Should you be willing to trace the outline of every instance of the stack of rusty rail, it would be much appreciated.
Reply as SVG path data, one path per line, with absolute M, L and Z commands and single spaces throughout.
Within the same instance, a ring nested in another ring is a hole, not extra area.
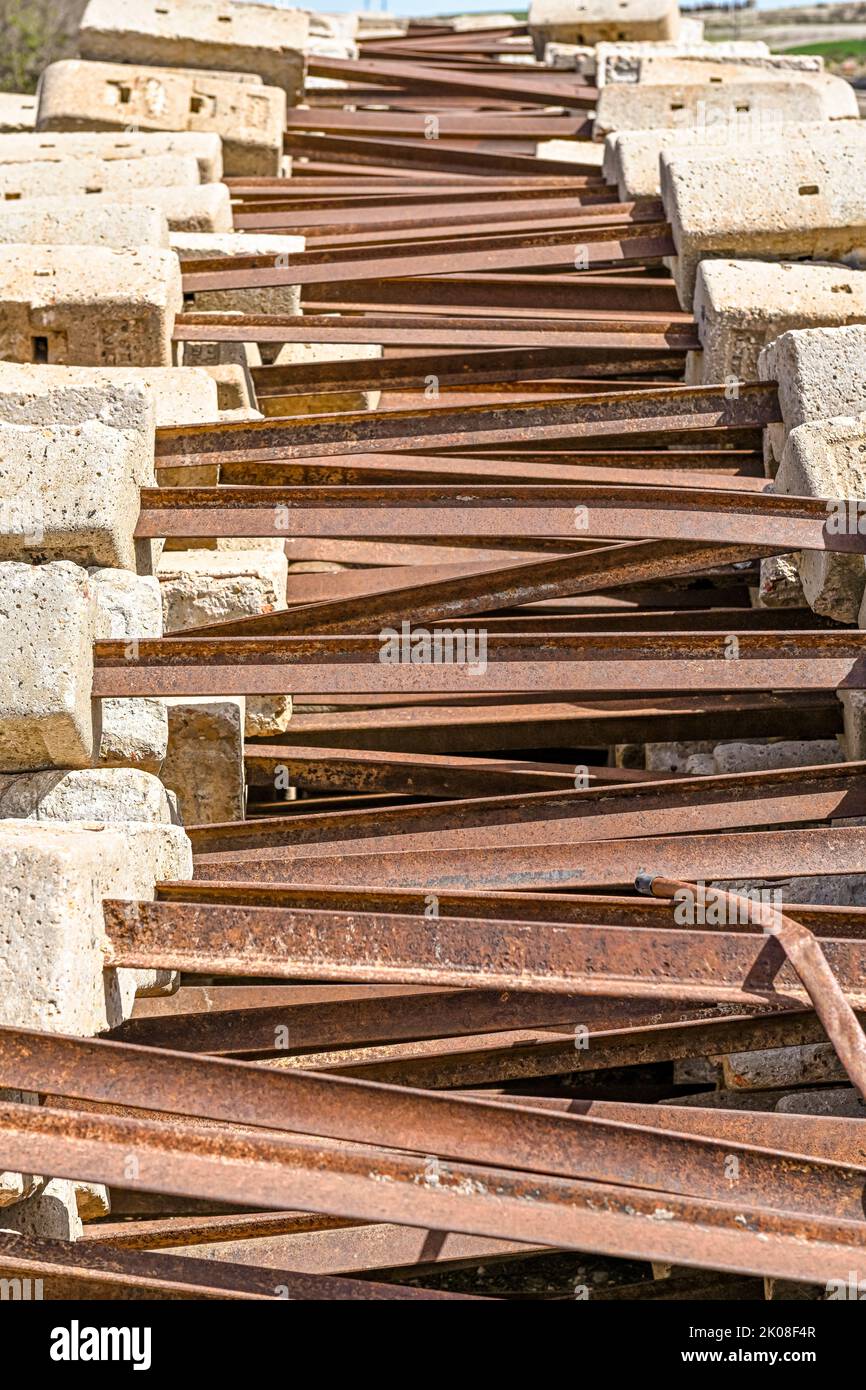
M 291 118 L 292 181 L 234 180 L 237 226 L 303 232 L 309 247 L 289 264 L 196 261 L 184 276 L 188 290 L 301 284 L 304 318 L 186 315 L 177 338 L 382 344 L 381 359 L 257 369 L 259 396 L 381 390 L 379 409 L 160 430 L 158 466 L 218 468 L 217 485 L 144 490 L 140 537 L 284 536 L 293 558 L 344 562 L 341 572 L 293 575 L 286 610 L 155 640 L 96 644 L 97 697 L 293 693 L 297 711 L 284 740 L 247 743 L 248 778 L 262 789 L 245 822 L 194 827 L 195 880 L 161 885 L 156 902 L 105 904 L 112 965 L 184 971 L 177 995 L 146 1001 L 110 1039 L 80 1040 L 4 1030 L 0 1083 L 49 1094 L 43 1107 L 3 1107 L 6 1162 L 111 1184 L 115 1214 L 70 1248 L 8 1239 L 0 1264 L 41 1271 L 80 1296 L 393 1298 L 493 1294 L 617 1298 L 759 1297 L 792 1281 L 812 1298 L 859 1266 L 866 1159 L 863 1112 L 866 908 L 805 904 L 791 914 L 716 893 L 716 917 L 678 913 L 704 882 L 766 883 L 859 872 L 866 847 L 864 766 L 854 762 L 698 779 L 607 765 L 610 745 L 700 738 L 833 736 L 842 724 L 836 689 L 863 686 L 866 635 L 798 611 L 749 606 L 759 560 L 803 548 L 863 548 L 863 538 L 831 534 L 823 501 L 769 495 L 761 464 L 761 428 L 780 418 L 774 385 L 683 386 L 683 354 L 697 343 L 661 263 L 672 246 L 657 204 L 619 205 L 592 165 L 535 158 L 540 138 L 584 139 L 594 93 L 568 74 L 498 61 L 521 32 L 456 35 L 433 26 L 369 44 L 357 62 L 313 59 L 310 72 L 348 84 L 321 88 Z M 821 1114 L 812 1090 L 747 1081 L 783 1048 L 808 1048 L 850 1099 L 841 1112 Z M 277 799 L 274 769 L 284 768 L 298 799 Z

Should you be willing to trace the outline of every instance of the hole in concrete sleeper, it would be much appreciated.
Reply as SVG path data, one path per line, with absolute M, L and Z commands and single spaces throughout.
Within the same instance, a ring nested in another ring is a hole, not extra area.
M 807 184 L 799 187 L 798 192 L 802 196 L 813 196 L 819 194 L 819 186 L 814 184 Z

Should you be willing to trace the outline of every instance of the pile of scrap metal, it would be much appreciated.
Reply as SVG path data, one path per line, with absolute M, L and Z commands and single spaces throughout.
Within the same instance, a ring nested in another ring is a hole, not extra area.
M 98 1027 L 0 1013 L 0 1164 L 21 1207 L 38 1196 L 37 1172 L 77 1184 L 98 1218 L 55 1232 L 8 1219 L 16 1204 L 0 1206 L 0 1276 L 43 1278 L 47 1297 L 433 1299 L 826 1299 L 860 1265 L 866 1180 L 866 635 L 856 617 L 866 578 L 866 344 L 856 337 L 863 216 L 829 227 L 825 204 L 808 190 L 866 157 L 856 131 L 805 141 L 793 177 L 801 203 L 822 204 L 812 239 L 774 204 L 772 238 L 746 199 L 702 230 L 691 163 L 737 159 L 738 149 L 660 149 L 662 195 L 622 198 L 609 163 L 602 169 L 602 93 L 652 91 L 666 76 L 638 72 L 649 41 L 613 47 L 601 7 L 580 35 L 558 24 L 549 0 L 528 26 L 428 23 L 364 30 L 352 57 L 307 49 L 304 104 L 290 107 L 283 147 L 292 176 L 237 174 L 226 178 L 234 228 L 253 250 L 178 250 L 185 304 L 172 321 L 174 348 L 210 345 L 219 363 L 258 343 L 257 359 L 243 359 L 256 411 L 159 427 L 155 436 L 155 484 L 143 486 L 132 540 L 178 547 L 283 546 L 290 562 L 284 602 L 150 636 L 100 634 L 87 650 L 94 702 L 294 698 L 280 732 L 246 731 L 246 814 L 188 824 L 193 871 L 157 882 L 154 894 L 96 885 L 105 990 L 135 978 L 170 981 L 171 994 L 141 987 L 133 1004 Z M 716 60 L 735 87 L 814 90 L 832 109 L 825 126 L 856 126 L 822 74 L 680 43 L 669 3 L 633 37 L 654 40 L 690 102 Z M 720 302 L 715 267 L 758 266 L 767 286 L 787 274 L 784 315 Z M 832 275 L 845 318 L 812 318 L 816 296 L 797 276 Z M 260 234 L 306 239 L 285 255 L 255 248 Z M 825 384 L 800 365 L 814 349 L 835 364 Z M 271 295 L 298 292 L 301 312 L 287 313 Z

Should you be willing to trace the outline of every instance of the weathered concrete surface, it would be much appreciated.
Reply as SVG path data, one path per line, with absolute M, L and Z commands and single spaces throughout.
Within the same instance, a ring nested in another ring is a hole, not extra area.
M 137 639 L 163 636 L 162 609 L 159 585 L 155 577 L 135 574 L 113 568 L 90 570 L 90 584 L 95 604 L 95 638 L 127 641 L 130 656 L 135 655 Z M 159 698 L 111 698 L 102 700 L 101 737 L 99 747 L 99 761 L 102 766 L 142 768 L 151 773 L 158 773 L 166 754 L 168 727 L 165 703 Z
M 762 559 L 760 563 L 760 581 L 757 589 L 749 590 L 752 606 L 758 608 L 803 608 L 808 607 L 801 585 L 796 555 L 783 555 Z
M 703 350 L 696 358 L 695 371 L 689 371 L 690 380 L 708 383 L 722 382 L 731 377 L 743 381 L 756 379 L 760 352 L 770 342 L 789 330 L 863 322 L 866 317 L 866 272 L 843 266 L 784 261 L 778 262 L 709 259 L 701 262 L 697 271 L 693 309 Z
M 218 417 L 217 388 L 205 369 L 170 367 L 84 367 L 0 362 L 0 420 L 49 426 L 57 418 L 72 426 L 94 418 L 137 435 L 145 430 L 150 441 L 146 466 L 137 478 L 140 486 L 153 485 L 154 427 L 213 421 Z
M 150 366 L 171 365 L 174 318 L 183 305 L 179 265 L 173 253 L 145 247 L 133 252 L 119 252 L 104 247 L 10 246 L 0 247 L 0 357 L 19 362 L 43 362 L 76 365 L 127 365 Z
M 600 145 L 584 140 L 557 138 L 536 143 L 535 152 L 537 158 L 571 161 L 601 169 L 603 161 L 604 147 Z
M 123 194 L 137 190 L 169 187 L 194 188 L 201 183 L 198 161 L 191 154 L 169 154 L 136 158 L 111 160 L 94 158 L 68 159 L 57 162 L 40 161 L 0 164 L 0 198 L 62 197 L 111 193 L 116 201 Z
M 172 233 L 171 243 L 182 263 L 217 257 L 264 256 L 273 257 L 276 265 L 290 269 L 292 256 L 305 250 L 305 238 L 301 236 L 244 232 L 223 232 L 217 235 Z M 189 310 L 196 312 L 233 312 L 294 316 L 301 312 L 299 286 L 288 286 L 196 292 Z
M 12 562 L 0 563 L 0 648 L 4 658 L 0 666 L 0 771 L 19 771 L 50 767 L 84 767 L 91 764 L 99 737 L 99 704 L 92 700 L 94 609 L 86 571 L 66 561 L 35 566 Z
M 718 87 L 759 78 L 768 73 L 772 75 L 782 74 L 823 73 L 825 60 L 819 55 L 787 54 L 740 54 L 727 59 L 721 54 L 714 52 L 716 45 L 710 44 L 701 52 L 685 52 L 664 54 L 648 52 L 639 61 L 637 80 L 641 85 L 670 85 L 680 82 L 688 84 L 694 81 L 701 81 Z
M 23 819 L 45 823 L 83 821 L 125 825 L 130 822 L 171 825 L 175 822 L 165 788 L 158 777 L 140 769 L 130 768 L 52 770 L 0 776 L 0 820 Z
M 281 549 L 252 550 L 248 549 L 223 550 L 192 549 L 180 551 L 164 551 L 159 563 L 158 576 L 162 593 L 164 625 L 167 633 L 183 628 L 269 612 L 284 606 L 287 575 L 287 557 Z
M 245 799 L 243 751 L 245 707 L 244 697 L 218 699 L 186 697 L 168 700 L 169 730 L 168 752 L 161 773 L 164 784 L 176 794 L 181 815 L 185 824 L 219 823 L 244 818 Z
M 257 408 L 257 402 L 247 374 L 240 364 L 217 364 L 191 370 L 204 371 L 214 380 L 217 390 L 217 403 L 220 411 Z
M 36 199 L 0 204 L 0 243 L 30 245 L 38 244 L 103 246 L 120 251 L 149 247 L 167 249 L 169 245 L 169 232 L 167 220 L 160 210 L 152 205 L 104 204 L 96 206 L 86 197 L 67 199 Z
M 258 74 L 264 81 L 282 88 L 292 104 L 300 99 L 303 84 L 304 56 L 311 34 L 307 13 L 261 5 L 216 5 L 206 0 L 168 0 L 156 7 L 144 0 L 126 0 L 121 8 L 110 0 L 91 0 L 83 14 L 79 35 L 79 51 L 83 58 L 143 65 L 233 70 Z
M 650 742 L 645 745 L 645 765 L 647 770 L 685 774 L 689 759 L 696 755 L 711 754 L 715 745 L 713 740 L 691 740 L 674 742 Z
M 41 76 L 37 125 L 43 131 L 122 130 L 131 125 L 145 130 L 206 132 L 222 137 L 223 168 L 226 175 L 278 175 L 286 120 L 286 93 L 279 87 L 237 82 L 208 73 L 180 72 L 171 69 L 69 60 L 51 64 Z
M 690 757 L 686 763 L 685 772 L 689 775 L 720 775 L 771 770 L 793 767 L 809 767 L 844 761 L 843 750 L 836 739 L 810 740 L 765 740 L 726 741 L 715 744 L 710 753 L 700 755 L 702 766 L 697 766 L 698 758 Z
M 29 563 L 65 559 L 84 565 L 111 566 L 133 571 L 137 565 L 134 533 L 140 508 L 139 483 L 150 472 L 153 482 L 152 437 L 145 429 L 136 434 L 93 418 L 76 425 L 23 425 L 0 421 L 0 560 L 21 560 Z
M 82 130 L 40 130 L 32 133 L 0 135 L 0 164 L 26 164 L 34 162 L 59 162 L 84 159 L 105 161 L 150 158 L 156 155 L 177 155 L 196 158 L 201 183 L 218 181 L 223 177 L 222 141 L 217 133 L 187 130 L 131 131 L 98 130 L 98 121 L 94 121 Z M 78 66 L 74 63 L 51 66 Z
M 665 150 L 699 154 L 707 159 L 733 151 L 757 150 L 762 152 L 765 145 L 788 141 L 803 149 L 841 140 L 848 142 L 866 141 L 866 124 L 855 118 L 845 118 L 829 121 L 784 120 L 772 110 L 762 113 L 739 113 L 734 121 L 705 119 L 700 122 L 668 129 L 620 130 L 607 136 L 604 147 L 603 173 L 606 179 L 617 184 L 618 194 L 623 201 L 646 197 L 659 197 L 661 189 L 660 156 Z
M 697 76 L 690 82 L 662 83 L 615 83 L 606 85 L 600 93 L 595 116 L 594 139 L 603 139 L 614 131 L 656 128 L 673 128 L 706 123 L 729 123 L 733 126 L 747 114 L 750 119 L 815 121 L 857 116 L 856 98 L 849 84 L 828 74 L 762 71 L 758 74 L 750 73 L 741 80 L 716 86 Z
M 861 265 L 866 255 L 866 204 L 862 191 L 866 177 L 866 146 L 863 142 L 834 139 L 826 145 L 816 141 L 807 149 L 788 147 L 782 160 L 779 149 L 732 151 L 706 158 L 703 152 L 664 151 L 661 156 L 661 193 L 677 253 L 671 264 L 681 305 L 691 307 L 698 264 L 706 258 L 843 260 Z
M 785 441 L 790 431 L 804 423 L 840 416 L 854 416 L 866 411 L 866 325 L 849 325 L 837 328 L 818 328 L 786 332 L 772 342 L 761 352 L 758 362 L 758 378 L 777 382 L 779 400 L 783 421 L 768 427 L 764 433 L 771 457 L 781 461 Z
M 40 1178 L 35 1179 L 35 1191 L 25 1199 L 4 1208 L 0 1214 L 0 1232 L 9 1232 L 46 1239 L 75 1240 L 81 1237 L 82 1227 L 77 1208 L 75 1183 L 61 1179 Z
M 233 225 L 230 193 L 224 183 L 211 183 L 188 188 L 176 185 L 124 190 L 120 196 L 113 193 L 91 195 L 94 202 L 111 203 L 118 201 L 155 207 L 165 216 L 171 232 L 215 233 L 230 231 Z
M 546 45 L 550 42 L 592 45 L 606 41 L 675 40 L 679 31 L 680 17 L 676 0 L 623 0 L 612 10 L 607 0 L 590 0 L 578 7 L 573 0 L 531 0 L 528 15 L 529 28 L 537 59 L 543 60 Z
M 151 898 L 156 880 L 191 875 L 190 839 L 178 825 L 131 822 L 113 828 L 104 822 L 46 823 L 8 818 L 0 823 L 0 917 L 6 929 L 0 939 L 0 1023 L 87 1035 L 102 1031 L 129 1015 L 135 988 L 134 972 L 103 971 L 108 945 L 104 932 L 102 899 L 112 896 L 130 899 Z
M 683 34 L 684 22 L 681 18 L 680 33 L 676 40 L 660 41 L 602 42 L 594 46 L 591 58 L 581 63 L 580 70 L 593 77 L 596 86 L 601 87 L 610 82 L 643 82 L 644 63 L 646 59 L 699 57 L 706 56 L 714 60 L 740 61 L 746 58 L 768 58 L 770 53 L 768 45 L 760 40 L 737 40 L 710 42 L 699 39 L 690 41 Z M 550 45 L 545 55 L 546 62 L 551 47 L 557 50 L 563 46 Z
M 866 527 L 866 413 L 855 417 L 837 417 L 799 425 L 789 433 L 774 484 L 774 491 L 790 495 L 815 496 L 839 500 L 837 506 L 828 508 L 828 528 L 842 535 L 856 533 L 862 516 Z M 842 622 L 856 621 L 866 586 L 866 572 L 863 555 L 802 550 L 798 557 L 798 568 L 805 597 L 813 610 Z M 856 501 L 849 505 L 847 499 L 862 499 L 858 508 Z
M 35 95 L 10 92 L 1 92 L 0 97 L 0 133 L 16 133 L 34 130 L 37 107 L 37 101 Z

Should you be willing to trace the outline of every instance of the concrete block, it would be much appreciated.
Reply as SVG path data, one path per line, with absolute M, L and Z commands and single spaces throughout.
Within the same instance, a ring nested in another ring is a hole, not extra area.
M 726 55 L 716 52 L 717 44 L 708 44 L 697 51 L 684 51 L 665 54 L 649 52 L 640 60 L 637 80 L 642 84 L 671 84 L 682 82 L 704 81 L 718 87 L 748 81 L 767 73 L 821 73 L 824 69 L 824 59 L 819 55 L 754 53 Z
M 803 608 L 808 607 L 801 585 L 796 555 L 783 555 L 762 559 L 760 563 L 760 580 L 758 589 L 750 591 L 752 606 L 756 608 Z
M 62 197 L 111 193 L 116 201 L 123 194 L 137 190 L 170 187 L 194 188 L 200 184 L 199 165 L 192 155 L 171 154 L 140 158 L 106 160 L 93 158 L 71 159 L 58 162 L 38 161 L 23 163 L 0 164 L 0 200 L 13 200 L 37 197 Z
M 552 139 L 535 144 L 535 153 L 538 158 L 570 161 L 602 169 L 604 147 L 586 140 Z
M 537 59 L 543 59 L 546 44 L 550 42 L 592 45 L 605 41 L 667 40 L 676 38 L 679 31 L 680 16 L 676 0 L 621 0 L 614 9 L 607 0 L 588 0 L 585 4 L 575 5 L 574 0 L 531 0 L 528 15 L 529 28 Z
M 152 576 L 138 575 L 112 568 L 101 568 L 90 571 L 91 587 L 95 604 L 95 638 L 125 640 L 130 643 L 130 654 L 135 653 L 136 639 L 163 636 L 161 596 L 158 581 Z M 102 729 L 99 750 L 99 761 L 102 766 L 145 769 L 149 773 L 158 773 L 166 754 L 168 726 L 164 701 L 158 698 L 109 698 L 102 701 Z
M 0 776 L 0 820 L 19 819 L 47 823 L 76 821 L 99 822 L 111 825 L 138 822 L 150 825 L 175 823 L 171 806 L 165 789 L 158 777 L 148 772 L 134 768 L 52 770 Z
M 225 232 L 218 235 L 174 233 L 170 241 L 182 264 L 215 257 L 272 256 L 278 265 L 290 267 L 292 255 L 304 251 L 305 237 L 239 232 Z M 191 309 L 197 312 L 232 312 L 297 316 L 301 311 L 299 286 L 288 286 L 195 292 Z
M 139 436 L 93 419 L 78 425 L 20 425 L 0 421 L 0 560 L 22 560 L 33 563 L 64 558 L 82 565 L 105 565 L 133 571 L 137 565 L 134 533 L 140 508 L 139 479 L 152 470 L 152 439 L 143 430 Z
M 103 1184 L 77 1181 L 73 1184 L 74 1190 L 77 1214 L 82 1222 L 88 1222 L 98 1220 L 110 1215 L 111 1207 L 109 1191 Z
M 179 265 L 171 252 L 146 247 L 133 252 L 119 252 L 105 247 L 11 246 L 0 247 L 0 356 L 17 362 L 83 365 L 171 365 L 173 322 L 183 303 Z
M 120 196 L 125 203 L 145 204 L 157 208 L 165 217 L 171 232 L 192 232 L 209 233 L 230 231 L 233 224 L 230 193 L 224 183 L 210 183 L 185 188 L 175 185 L 125 190 L 122 195 L 106 194 L 94 195 L 94 200 L 107 203 L 117 201 Z
M 707 159 L 704 153 L 668 151 L 661 154 L 661 191 L 666 216 L 671 225 L 676 254 L 671 265 L 681 305 L 691 307 L 698 264 L 706 258 L 844 260 L 853 265 L 863 264 L 866 253 L 866 200 L 862 192 L 866 175 L 866 145 L 861 141 L 833 140 L 827 144 L 816 141 L 807 149 L 789 144 L 782 159 L 778 147 L 726 152 Z
M 675 742 L 653 742 L 645 744 L 645 765 L 647 770 L 685 774 L 686 766 L 689 759 L 696 755 L 711 753 L 714 747 L 713 741 L 693 741 Z
M 761 771 L 793 767 L 815 766 L 843 761 L 843 752 L 837 740 L 833 739 L 824 740 L 728 741 L 717 744 L 713 750 L 712 757 L 716 773 L 720 774 Z
M 37 108 L 37 100 L 34 95 L 9 92 L 0 92 L 0 133 L 16 133 L 34 130 Z
M 611 82 L 640 82 L 646 80 L 645 73 L 647 60 L 670 59 L 680 60 L 694 56 L 707 56 L 717 62 L 722 60 L 737 61 L 747 58 L 767 58 L 771 50 L 763 41 L 739 40 L 718 42 L 684 41 L 681 33 L 676 40 L 653 42 L 605 42 L 595 45 L 592 72 L 596 86 L 601 87 Z
M 659 83 L 608 83 L 601 91 L 596 108 L 594 139 L 603 139 L 613 131 L 658 128 L 682 128 L 695 125 L 728 124 L 736 128 L 738 120 L 811 121 L 839 119 L 858 115 L 853 89 L 843 80 L 821 73 L 776 72 L 766 70 L 728 84 L 713 84 L 697 75 L 689 82 Z
M 224 174 L 278 175 L 286 120 L 286 93 L 280 87 L 241 83 L 207 73 L 180 72 L 169 69 L 67 60 L 49 65 L 40 79 L 38 125 L 41 131 L 123 130 L 131 126 L 141 130 L 205 132 L 222 137 Z
M 838 417 L 799 425 L 789 434 L 774 485 L 774 491 L 790 495 L 822 497 L 836 499 L 866 499 L 866 413 L 855 417 Z M 802 551 L 798 557 L 798 567 L 805 598 L 814 611 L 843 622 L 856 621 L 866 587 L 866 569 L 862 555 L 812 551 Z M 839 508 L 835 523 L 843 528 L 849 524 L 848 508 Z M 828 515 L 828 525 L 835 524 L 832 509 Z
M 843 716 L 843 739 L 847 759 L 851 761 L 860 761 L 866 759 L 866 691 L 856 690 L 838 690 L 837 695 L 842 706 Z
M 169 245 L 168 221 L 160 210 L 151 205 L 103 204 L 96 206 L 86 197 L 68 199 L 30 199 L 19 202 L 0 203 L 0 243 L 30 245 L 38 244 L 102 246 L 121 251 L 150 247 L 167 249 Z
M 240 364 L 217 364 L 191 370 L 205 371 L 216 384 L 218 409 L 222 411 L 256 408 L 257 402 L 247 374 Z
M 771 110 L 737 113 L 735 121 L 709 118 L 717 114 L 712 107 L 702 121 L 667 129 L 623 130 L 614 132 L 605 139 L 603 170 L 606 180 L 617 185 L 619 197 L 624 201 L 646 197 L 658 197 L 661 191 L 660 156 L 665 151 L 702 153 L 707 159 L 732 149 L 741 151 L 745 148 L 760 150 L 769 142 L 790 141 L 803 148 L 811 148 L 816 141 L 820 144 L 841 140 L 854 142 L 866 140 L 866 125 L 854 117 L 828 121 L 785 120 Z
M 770 455 L 777 461 L 781 460 L 785 441 L 790 431 L 802 424 L 838 416 L 851 416 L 866 412 L 866 325 L 849 325 L 837 328 L 820 328 L 790 331 L 777 338 L 761 352 L 758 362 L 758 378 L 777 382 L 782 422 L 768 427 L 764 432 Z
M 164 627 L 167 634 L 185 628 L 269 612 L 285 606 L 288 559 L 283 550 L 271 549 L 204 550 L 191 549 L 180 551 L 165 551 L 160 559 L 158 573 L 162 595 Z
M 0 1233 L 12 1232 L 27 1236 L 67 1241 L 79 1239 L 82 1234 L 81 1218 L 78 1214 L 75 1183 L 62 1179 L 40 1178 L 36 1180 L 35 1191 L 25 1199 L 4 1208 L 0 1214 Z
M 146 0 L 126 0 L 121 8 L 110 0 L 89 0 L 79 31 L 79 52 L 83 58 L 142 65 L 233 70 L 258 74 L 265 82 L 282 88 L 292 104 L 299 100 L 303 91 L 304 55 L 311 35 L 307 13 L 264 5 L 215 3 L 211 0 L 166 0 L 156 8 Z
M 304 395 L 263 396 L 259 403 L 264 414 L 270 416 L 299 415 L 374 409 L 379 405 L 381 391 L 352 390 L 334 394 L 318 393 L 313 389 Z M 381 358 L 382 348 L 376 345 L 346 344 L 315 344 L 287 343 L 281 346 L 273 365 L 281 366 L 321 361 L 342 361 Z
M 79 424 L 96 415 L 117 427 L 134 432 L 144 427 L 140 422 L 146 422 L 151 441 L 147 465 L 138 477 L 140 486 L 153 486 L 153 446 L 154 426 L 169 426 L 212 421 L 218 418 L 217 389 L 208 372 L 200 368 L 119 366 L 115 367 L 74 367 L 0 362 L 0 419 L 47 424 L 60 414 L 65 422 Z M 141 409 L 135 412 L 130 408 L 136 397 L 128 397 L 131 390 L 140 392 Z
M 157 155 L 177 155 L 196 158 L 201 183 L 219 181 L 223 175 L 222 142 L 218 134 L 204 131 L 166 130 L 136 132 L 98 129 L 99 122 L 94 120 L 83 129 L 41 129 L 33 133 L 0 135 L 0 164 L 26 164 L 34 162 L 59 162 L 84 159 L 106 161 L 151 158 Z M 73 63 L 53 65 L 43 75 L 43 88 L 46 75 L 56 67 L 80 66 Z
M 168 877 L 191 876 L 190 840 L 178 825 L 132 822 L 113 828 L 101 822 L 43 823 L 26 820 L 0 821 L 0 917 L 5 929 L 0 941 L 0 1023 L 88 1035 L 106 1030 L 130 1013 L 135 990 L 134 971 L 104 971 L 106 946 L 101 901 L 110 896 L 132 899 L 152 897 L 155 882 Z
M 244 697 L 213 699 L 204 697 L 168 700 L 169 730 L 168 752 L 162 771 L 162 780 L 177 796 L 180 812 L 186 825 L 222 822 L 243 819 L 245 806 L 243 753 L 245 704 Z
M 756 379 L 760 352 L 769 342 L 789 330 L 863 322 L 866 317 L 866 272 L 842 266 L 805 263 L 705 259 L 697 268 L 693 309 L 703 350 L 698 356 L 700 383 L 723 382 L 731 378 L 742 381 Z
M 34 566 L 12 562 L 0 563 L 0 648 L 5 656 L 0 666 L 0 771 L 21 771 L 55 766 L 79 768 L 91 765 L 99 737 L 99 705 L 91 697 L 93 669 L 94 606 L 86 571 L 66 561 Z
M 260 737 L 283 733 L 289 728 L 293 711 L 293 701 L 291 695 L 278 695 L 274 696 L 247 696 L 244 731 L 246 737 Z
M 181 356 L 184 368 L 193 367 L 205 368 L 217 366 L 238 366 L 247 378 L 250 393 L 254 390 L 250 373 L 253 368 L 261 365 L 261 356 L 258 345 L 253 342 L 243 342 L 223 340 L 195 342 L 185 341 L 179 345 L 182 350 Z

